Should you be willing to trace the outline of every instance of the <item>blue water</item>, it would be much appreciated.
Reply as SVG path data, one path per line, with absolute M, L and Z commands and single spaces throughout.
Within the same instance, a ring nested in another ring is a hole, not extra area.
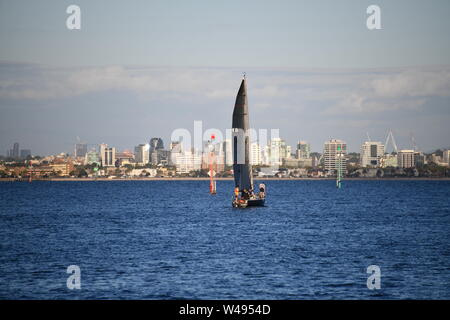
M 0 182 L 0 299 L 180 299 L 439 299 L 450 299 L 450 181 L 345 181 L 341 190 L 337 190 L 333 181 L 267 181 L 268 197 L 265 208 L 231 209 L 232 181 L 217 181 L 218 195 L 209 196 L 207 181 L 153 181 L 43 182 L 36 181 L 32 183 Z M 366 285 L 368 275 L 365 270 L 370 264 L 381 267 L 381 290 L 369 290 Z M 69 290 L 66 285 L 68 265 L 78 265 L 81 270 L 81 290 Z

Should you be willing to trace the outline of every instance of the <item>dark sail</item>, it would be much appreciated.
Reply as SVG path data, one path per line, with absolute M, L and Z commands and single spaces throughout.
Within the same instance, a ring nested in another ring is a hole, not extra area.
M 249 134 L 249 119 L 247 93 L 246 81 L 245 76 L 242 81 L 237 95 L 234 109 L 232 122 L 233 136 L 233 165 L 235 185 L 240 190 L 251 190 L 253 186 L 251 174 L 252 170 L 249 159 L 249 147 L 250 137 L 246 134 Z

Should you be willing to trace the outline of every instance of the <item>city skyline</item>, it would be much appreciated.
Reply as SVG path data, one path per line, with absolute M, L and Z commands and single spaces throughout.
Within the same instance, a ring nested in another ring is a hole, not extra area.
M 418 147 L 414 136 L 410 135 L 409 145 L 397 147 L 397 144 L 390 139 L 389 135 L 393 135 L 391 129 L 384 139 L 371 139 L 368 132 L 365 134 L 367 135 L 357 147 L 349 148 L 349 153 L 363 154 L 361 147 L 367 144 L 377 144 L 381 143 L 386 150 L 386 153 L 397 152 L 396 149 L 401 150 L 412 149 L 427 153 L 431 153 L 437 150 L 448 150 L 450 147 L 446 147 L 444 146 L 429 150 Z M 12 148 L 7 148 L 6 152 L 4 156 L 15 158 L 24 158 L 23 156 L 18 154 L 23 152 L 28 155 L 39 156 L 44 156 L 62 154 L 62 153 L 77 156 L 78 148 L 80 147 L 84 149 L 84 153 L 94 150 L 106 142 L 99 143 L 81 142 L 79 141 L 72 144 L 72 151 L 59 151 L 52 153 L 44 154 L 32 153 L 28 145 L 27 149 L 18 148 L 20 142 L 15 142 L 11 144 Z M 287 143 L 283 137 L 278 138 L 276 137 L 272 138 L 268 137 L 267 143 L 263 144 L 256 138 L 258 140 L 252 140 L 252 145 L 257 145 L 259 150 L 260 147 L 270 146 L 272 140 L 281 139 L 290 148 L 292 156 L 298 158 L 309 158 L 310 153 L 323 153 L 323 143 L 317 148 L 312 148 L 309 141 L 299 139 L 293 144 Z M 131 152 L 134 148 L 136 154 L 136 148 L 146 145 L 149 151 L 151 151 L 150 143 L 138 143 L 140 144 L 128 147 L 120 148 L 114 144 L 110 144 L 116 149 L 126 152 Z M 303 150 L 300 152 L 308 154 L 308 156 L 299 156 L 299 145 L 303 145 L 302 149 L 304 149 L 306 144 L 307 151 Z M 156 138 L 152 137 L 150 140 L 158 139 L 163 146 L 164 144 L 165 139 L 160 137 Z M 168 139 L 169 144 L 181 142 L 178 140 L 172 140 Z M 333 137 L 323 142 L 325 143 L 334 139 Z M 225 142 L 226 136 L 222 141 L 217 141 L 220 143 Z M 204 140 L 203 143 L 204 145 L 209 140 Z M 15 148 L 17 155 L 13 154 Z M 191 141 L 190 146 L 194 145 Z M 165 150 L 164 146 L 160 148 Z M 262 148 L 259 152 L 263 152 Z M 0 153 L 0 157 L 4 155 Z
M 168 142 L 172 131 L 178 128 L 192 129 L 194 120 L 202 120 L 205 128 L 225 129 L 230 127 L 234 95 L 243 72 L 247 72 L 251 128 L 278 128 L 289 145 L 294 146 L 299 138 L 309 141 L 314 151 L 326 140 L 336 138 L 346 140 L 350 152 L 358 152 L 367 132 L 376 140 L 383 141 L 389 129 L 393 131 L 400 146 L 410 148 L 412 134 L 420 149 L 426 152 L 449 147 L 450 127 L 450 40 L 448 36 L 450 5 L 449 1 L 401 1 L 377 1 L 381 9 L 382 30 L 369 30 L 366 26 L 366 9 L 371 1 L 321 2 L 284 1 L 282 6 L 276 1 L 236 3 L 203 2 L 170 4 L 163 1 L 137 1 L 130 5 L 120 2 L 78 1 L 82 14 L 81 30 L 68 30 L 65 23 L 67 3 L 52 1 L 29 3 L 21 1 L 0 4 L 0 35 L 3 45 L 0 57 L 0 153 L 4 153 L 16 141 L 38 154 L 71 152 L 77 135 L 93 144 L 107 142 L 122 150 L 147 141 L 149 135 L 159 136 Z

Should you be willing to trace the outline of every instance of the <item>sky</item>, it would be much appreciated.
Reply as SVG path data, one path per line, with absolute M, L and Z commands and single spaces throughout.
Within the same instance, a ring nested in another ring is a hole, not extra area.
M 392 130 L 400 148 L 411 148 L 413 136 L 419 149 L 426 152 L 450 146 L 450 6 L 449 0 L 411 1 L 320 0 L 312 1 L 180 1 L 0 1 L 0 154 L 5 154 L 15 142 L 39 155 L 72 151 L 78 137 L 89 144 L 107 143 L 121 150 L 129 149 L 154 137 L 162 137 L 167 145 L 173 131 L 179 127 L 192 131 L 195 119 L 203 121 L 203 128 L 224 129 L 230 127 L 233 105 L 243 71 L 247 74 L 251 126 L 257 129 L 279 129 L 281 137 L 294 147 L 298 140 L 309 140 L 314 151 L 321 151 L 326 140 L 336 138 L 346 141 L 350 151 L 358 151 L 368 134 L 372 140 L 384 142 L 388 131 Z M 81 30 L 68 30 L 66 7 L 76 3 L 81 9 Z M 366 8 L 373 3 L 381 8 L 381 30 L 368 30 Z

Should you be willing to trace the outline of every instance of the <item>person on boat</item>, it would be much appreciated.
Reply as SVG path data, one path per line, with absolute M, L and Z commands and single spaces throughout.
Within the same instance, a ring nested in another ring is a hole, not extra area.
M 242 195 L 243 199 L 248 200 L 250 197 L 249 193 L 247 189 L 245 189 L 242 191 Z
M 235 199 L 238 199 L 239 195 L 239 187 L 235 187 L 234 191 L 235 197 Z
M 260 198 L 264 198 L 265 196 L 265 186 L 264 184 L 260 184 L 259 189 L 259 194 Z

